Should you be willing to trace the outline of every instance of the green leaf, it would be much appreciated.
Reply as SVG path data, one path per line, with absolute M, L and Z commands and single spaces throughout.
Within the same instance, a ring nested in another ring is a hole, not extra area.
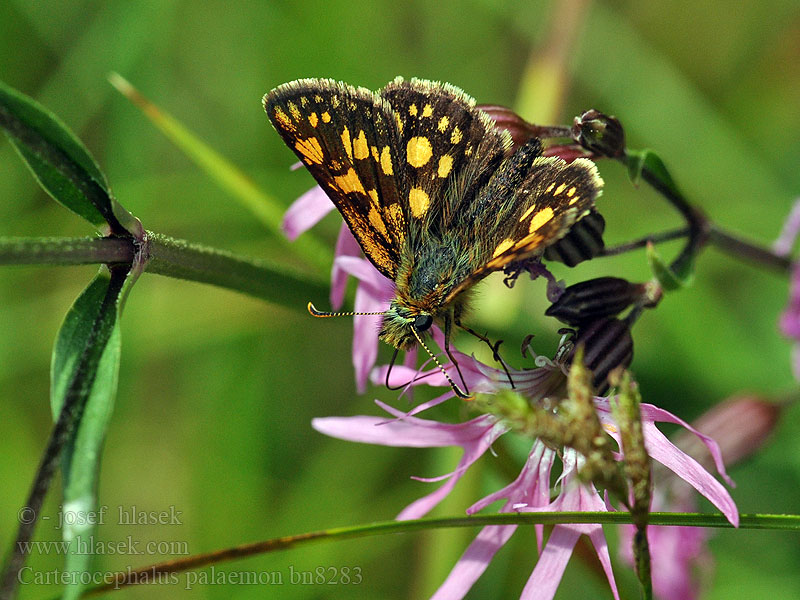
M 681 194 L 663 162 L 659 156 L 653 151 L 648 149 L 638 151 L 634 150 L 628 150 L 624 160 L 628 171 L 628 175 L 634 184 L 638 184 L 643 177 L 651 183 L 653 179 L 665 189 L 669 190 L 673 195 L 680 196 Z
M 686 287 L 691 284 L 692 276 L 692 270 L 691 263 L 688 264 L 684 272 L 676 273 L 660 256 L 652 243 L 648 243 L 646 252 L 648 263 L 655 278 L 665 291 L 674 291 Z
M 62 531 L 63 540 L 70 543 L 64 566 L 65 571 L 75 573 L 71 579 L 74 583 L 66 588 L 63 598 L 78 598 L 82 589 L 80 574 L 88 570 L 92 555 L 85 551 L 95 530 L 93 515 L 97 514 L 97 487 L 101 453 L 115 398 L 120 357 L 119 314 L 123 296 L 135 278 L 126 269 L 116 268 L 109 273 L 104 267 L 70 309 L 59 332 L 54 349 L 51 370 L 51 409 L 56 420 L 63 409 L 71 411 L 75 420 L 62 456 L 64 525 Z
M 0 82 L 0 125 L 42 186 L 56 201 L 93 224 L 104 234 L 128 234 L 139 238 L 144 232 L 139 221 L 118 204 L 112 195 L 106 178 L 86 148 L 55 115 L 28 97 Z

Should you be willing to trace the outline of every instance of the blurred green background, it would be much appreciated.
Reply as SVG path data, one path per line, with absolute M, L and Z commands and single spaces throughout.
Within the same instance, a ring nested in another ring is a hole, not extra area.
M 106 2 L 6 0 L 0 3 L 0 78 L 52 109 L 80 136 L 105 170 L 119 200 L 151 230 L 249 255 L 292 261 L 276 238 L 180 153 L 105 79 L 114 69 L 238 165 L 285 206 L 311 185 L 310 175 L 287 169 L 294 160 L 264 116 L 259 98 L 274 86 L 299 77 L 331 77 L 376 89 L 399 74 L 450 81 L 482 102 L 516 106 L 530 121 L 567 123 L 585 109 L 596 108 L 620 117 L 632 148 L 651 147 L 662 156 L 685 193 L 720 224 L 767 244 L 774 239 L 800 187 L 800 5 L 796 0 L 620 2 L 381 1 L 231 2 Z M 97 540 L 179 541 L 190 554 L 320 528 L 388 519 L 435 486 L 410 480 L 410 475 L 433 476 L 453 470 L 459 452 L 368 447 L 325 438 L 309 427 L 314 416 L 379 414 L 374 397 L 408 405 L 380 387 L 357 396 L 350 366 L 351 322 L 311 320 L 302 305 L 292 312 L 213 287 L 144 275 L 129 297 L 123 320 L 123 357 L 117 406 L 107 440 L 99 499 L 110 511 Z M 637 323 L 634 368 L 645 399 L 688 419 L 742 389 L 780 399 L 796 393 L 790 369 L 790 345 L 775 328 L 788 291 L 785 278 L 708 250 L 700 259 L 693 287 L 670 296 Z M 51 345 L 67 308 L 97 270 L 93 267 L 0 269 L 0 544 L 7 549 L 49 429 L 48 376 Z M 435 590 L 476 532 L 454 530 L 373 538 L 308 547 L 218 566 L 217 570 L 281 573 L 283 586 L 168 585 L 120 592 L 128 598 L 425 598 Z M 800 598 L 800 547 L 795 533 L 722 530 L 710 543 L 717 565 L 705 598 Z M 732 470 L 741 512 L 800 512 L 800 411 L 792 405 L 765 451 Z M 482 285 L 471 325 L 504 339 L 511 363 L 525 365 L 515 349 L 526 333 L 536 333 L 534 347 L 543 355 L 553 352 L 558 324 L 544 319 L 544 284 L 521 282 L 510 292 L 496 275 Z M 0 236 L 84 236 L 91 228 L 45 196 L 7 142 L 0 140 Z M 676 214 L 651 190 L 631 186 L 619 164 L 600 164 L 607 185 L 601 201 L 609 245 L 681 224 Z M 469 598 L 517 598 L 536 560 L 532 531 L 520 530 L 501 552 Z M 452 515 L 509 481 L 487 454 L 436 514 Z M 553 271 L 571 283 L 602 274 L 643 280 L 649 276 L 643 252 Z M 611 597 L 592 569 L 572 559 L 557 598 Z M 289 571 L 312 571 L 317 568 L 361 567 L 361 585 L 289 585 Z M 180 511 L 180 525 L 121 525 L 117 510 Z M 152 551 L 139 556 L 103 554 L 97 561 L 99 571 L 135 568 L 167 557 Z M 50 494 L 37 539 L 57 539 L 58 492 Z M 38 572 L 60 568 L 60 557 L 40 553 L 28 563 Z M 625 598 L 638 598 L 632 574 L 623 566 L 616 571 Z M 316 230 L 332 247 L 340 218 L 332 214 Z M 58 589 L 23 586 L 22 598 L 52 597 Z M 667 244 L 660 251 L 669 258 L 679 246 Z M 459 346 L 472 351 L 471 340 L 459 338 Z

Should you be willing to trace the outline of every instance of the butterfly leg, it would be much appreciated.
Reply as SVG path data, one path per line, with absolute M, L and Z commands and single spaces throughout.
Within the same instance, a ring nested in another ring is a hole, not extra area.
M 516 388 L 507 366 L 505 362 L 499 354 L 499 347 L 503 340 L 499 340 L 493 344 L 487 336 L 479 333 L 460 322 L 459 318 L 455 315 L 454 319 L 455 325 L 487 344 L 492 351 L 494 360 L 498 362 L 502 367 L 508 378 L 510 384 L 512 388 Z
M 444 325 L 444 341 L 445 351 L 450 360 L 455 367 L 467 393 L 469 395 L 469 390 L 458 363 L 452 354 L 450 348 L 450 340 L 452 328 L 451 313 L 445 314 Z

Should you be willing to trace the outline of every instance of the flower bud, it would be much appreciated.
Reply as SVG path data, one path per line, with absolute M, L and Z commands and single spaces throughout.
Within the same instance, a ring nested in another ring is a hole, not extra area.
M 625 154 L 625 140 L 624 131 L 620 122 L 614 116 L 609 116 L 592 109 L 575 118 L 572 130 L 573 138 L 582 146 L 596 155 L 614 158 L 619 158 Z
M 552 316 L 569 325 L 576 326 L 605 317 L 612 317 L 617 315 L 629 306 L 640 301 L 647 294 L 647 285 L 633 283 L 621 278 L 611 277 L 600 277 L 575 284 L 566 288 L 557 301 L 552 304 L 544 313 L 548 316 Z
M 633 341 L 628 324 L 622 320 L 611 318 L 603 318 L 579 327 L 575 342 L 575 346 L 568 357 L 568 362 L 573 360 L 577 348 L 582 345 L 584 365 L 593 372 L 593 383 L 598 395 L 604 394 L 608 389 L 608 374 L 618 367 L 628 367 L 633 359 Z
M 569 267 L 573 267 L 581 262 L 592 258 L 601 252 L 604 248 L 604 242 L 602 238 L 605 226 L 604 218 L 593 208 L 590 213 L 573 225 L 568 234 L 563 238 L 546 249 L 544 255 L 547 260 L 561 262 Z
M 485 112 L 495 122 L 495 126 L 499 129 L 505 129 L 511 134 L 514 150 L 523 145 L 530 139 L 537 136 L 539 132 L 539 128 L 523 119 L 510 108 L 497 105 L 479 105 L 478 108 Z

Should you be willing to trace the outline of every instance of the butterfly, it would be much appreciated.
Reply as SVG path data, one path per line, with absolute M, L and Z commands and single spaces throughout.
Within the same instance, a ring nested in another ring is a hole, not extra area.
M 448 344 L 453 324 L 487 340 L 461 323 L 473 286 L 492 272 L 514 267 L 515 263 L 542 255 L 545 249 L 566 235 L 571 226 L 591 210 L 604 185 L 593 162 L 580 158 L 568 163 L 558 157 L 543 157 L 541 141 L 534 137 L 514 150 L 509 132 L 496 127 L 491 118 L 476 106 L 474 100 L 452 84 L 416 79 L 397 78 L 377 92 L 328 79 L 303 79 L 283 84 L 263 96 L 265 112 L 285 143 L 292 149 L 337 208 L 365 254 L 378 271 L 395 283 L 396 295 L 383 315 L 379 338 L 397 349 L 409 350 L 419 342 L 435 360 L 422 338 L 435 322 L 444 328 L 446 353 L 452 358 Z M 443 370 L 456 394 L 467 397 Z M 310 305 L 309 310 L 317 316 L 333 316 Z

